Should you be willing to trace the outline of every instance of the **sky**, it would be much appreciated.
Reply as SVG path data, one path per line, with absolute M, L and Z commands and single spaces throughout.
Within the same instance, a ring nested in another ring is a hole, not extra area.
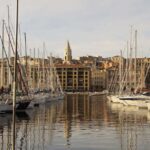
M 110 57 L 116 55 L 120 55 L 120 50 L 123 50 L 123 54 L 125 55 L 126 44 L 130 39 L 130 34 L 131 26 L 133 26 L 133 31 L 136 30 L 138 31 L 138 55 L 144 57 L 150 57 L 150 10 L 149 8 L 150 4 L 150 0 L 19 0 L 19 22 L 22 33 L 26 32 L 27 34 L 28 49 L 38 49 L 42 50 L 43 41 L 45 42 L 46 50 L 49 55 L 50 51 L 55 56 L 64 57 L 64 49 L 68 40 L 69 40 L 72 50 L 73 59 L 81 56 L 90 55 L 95 56 Z M 15 27 L 16 0 L 0 0 L 0 22 L 3 18 L 7 20 L 7 5 L 11 6 L 10 7 L 11 22 Z

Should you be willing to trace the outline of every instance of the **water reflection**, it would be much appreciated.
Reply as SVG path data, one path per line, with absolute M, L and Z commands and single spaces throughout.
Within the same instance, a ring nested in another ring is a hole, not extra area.
M 126 107 L 120 104 L 108 103 L 108 105 L 113 114 L 115 114 L 116 117 L 117 115 L 117 119 L 118 123 L 116 123 L 116 129 L 118 133 L 120 136 L 120 143 L 121 149 L 133 150 L 142 149 L 150 149 L 148 148 L 149 146 L 148 139 L 150 138 L 149 125 L 150 113 L 149 111 L 144 109 L 140 109 L 136 107 L 130 107 L 126 106 Z
M 114 150 L 119 149 L 124 150 L 149 149 L 150 132 L 150 128 L 149 124 L 150 120 L 150 113 L 146 110 L 140 110 L 136 108 L 132 107 L 124 107 L 124 106 L 111 103 L 107 103 L 105 96 L 100 96 L 90 97 L 90 98 L 86 95 L 67 95 L 64 101 L 59 101 L 47 104 L 31 110 L 24 112 L 16 114 L 16 149 L 35 150 L 55 149 L 60 150 L 70 149 L 81 150 L 97 150 L 101 149 Z M 11 149 L 12 133 L 12 114 L 0 114 L 0 149 L 3 150 Z
M 82 134 L 83 132 L 84 136 L 89 136 L 90 130 L 96 130 L 96 129 L 101 127 L 103 118 L 107 119 L 106 103 L 103 101 L 98 101 L 102 98 L 100 97 L 95 97 L 94 99 L 90 99 L 87 95 L 74 95 L 73 98 L 71 94 L 70 96 L 67 96 L 65 101 L 64 102 L 63 110 L 64 126 L 64 133 L 67 143 L 66 143 L 68 146 L 72 144 L 70 143 L 71 137 L 75 138 L 77 133 L 77 136 L 81 136 L 78 138 L 80 139 L 83 135 Z M 78 141 L 78 139 L 76 139 L 77 141 L 73 141 L 73 142 L 77 142 Z M 87 142 L 88 144 L 88 141 Z

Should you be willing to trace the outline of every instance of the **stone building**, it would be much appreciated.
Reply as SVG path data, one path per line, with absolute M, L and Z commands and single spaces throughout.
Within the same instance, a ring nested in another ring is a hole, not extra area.
M 65 91 L 89 91 L 90 89 L 90 68 L 87 67 L 83 65 L 69 64 L 59 64 L 61 65 L 56 65 L 57 71 L 60 81 L 62 88 Z
M 89 91 L 90 89 L 90 68 L 82 64 L 77 61 L 72 59 L 72 51 L 69 42 L 67 42 L 67 45 L 65 49 L 65 52 L 63 64 L 55 64 L 60 81 L 62 88 L 65 91 Z
M 69 64 L 71 63 L 72 59 L 72 51 L 70 46 L 69 41 L 67 41 L 67 45 L 65 49 L 64 59 L 64 63 Z
M 106 86 L 107 80 L 107 73 L 105 69 L 102 69 L 102 70 L 98 68 L 94 67 L 91 69 L 91 91 L 101 91 L 107 88 L 106 87 L 107 85 Z
M 81 57 L 77 60 L 72 58 L 72 49 L 68 40 L 66 47 L 64 51 L 64 60 L 60 58 L 53 58 L 63 90 L 68 91 L 100 91 L 105 89 L 109 89 L 111 83 L 111 89 L 116 88 L 119 90 L 120 83 L 120 79 L 119 74 L 120 74 L 119 70 L 120 66 L 122 71 L 122 75 L 126 79 L 125 83 L 131 86 L 135 86 L 150 88 L 150 58 L 139 58 L 130 60 L 119 56 L 115 56 L 110 58 L 106 58 L 104 59 L 100 56 L 97 57 L 93 56 L 85 56 Z M 50 63 L 50 57 L 45 59 L 41 58 L 33 58 L 29 56 L 25 57 L 19 57 L 18 64 L 20 70 L 18 70 L 18 81 L 24 80 L 25 84 L 27 84 L 30 89 L 40 88 L 44 88 L 49 86 L 50 82 L 50 72 L 49 74 L 51 68 Z M 8 60 L 5 58 L 0 60 L 0 87 L 8 88 L 11 83 L 12 85 L 13 75 L 14 57 L 10 57 L 10 64 L 11 72 L 8 66 Z M 23 84 L 24 83 L 18 82 L 20 89 Z M 131 64 L 130 68 L 126 69 L 129 64 Z M 118 63 L 122 62 L 121 67 Z M 136 79 L 135 76 L 135 67 L 136 69 Z M 134 66 L 136 61 L 136 67 Z
M 148 89 L 150 88 L 150 59 L 148 58 L 136 58 L 136 60 L 134 59 L 127 59 L 123 58 L 122 64 L 120 67 L 119 62 L 119 57 L 115 57 L 111 60 L 114 60 L 114 65 L 110 66 L 112 67 L 107 68 L 107 88 L 111 91 L 119 91 L 120 86 L 121 84 L 119 83 L 122 83 L 123 88 L 130 88 L 127 90 L 130 90 L 132 88 L 136 89 L 134 90 Z

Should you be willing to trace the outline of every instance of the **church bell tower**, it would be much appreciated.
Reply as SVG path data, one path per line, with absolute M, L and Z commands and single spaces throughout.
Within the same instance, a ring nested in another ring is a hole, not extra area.
M 72 51 L 70 47 L 69 41 L 67 41 L 67 44 L 65 50 L 64 59 L 64 63 L 69 63 L 70 64 L 72 60 Z

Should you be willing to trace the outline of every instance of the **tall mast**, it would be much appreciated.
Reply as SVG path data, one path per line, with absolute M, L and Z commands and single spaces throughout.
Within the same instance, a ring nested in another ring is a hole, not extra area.
M 49 58 L 48 61 L 49 59 L 48 66 L 48 84 L 49 86 L 48 85 L 49 90 L 51 86 L 50 85 L 50 56 L 49 54 Z
M 35 64 L 35 47 L 34 49 L 34 57 L 33 61 L 34 59 L 33 66 L 33 87 L 35 90 L 35 82 L 36 84 L 35 77 L 35 73 L 36 69 Z
M 10 30 L 10 15 L 9 6 L 7 6 L 8 12 L 8 35 L 9 33 L 8 38 L 8 56 L 9 64 L 11 64 L 11 58 L 10 60 L 11 55 L 10 44 L 10 37 L 9 39 L 10 33 L 9 34 Z M 8 64 L 8 87 L 11 83 L 11 74 L 10 69 Z
M 121 90 L 122 82 L 122 50 L 120 50 L 120 56 L 119 69 L 119 96 L 121 94 Z
M 2 88 L 4 84 L 3 80 L 4 82 L 4 77 L 3 79 L 4 75 L 4 46 L 2 46 L 2 54 L 1 67 L 1 86 Z M 4 25 L 5 21 L 3 19 L 2 26 L 2 39 L 4 45 Z
M 132 61 L 132 50 L 133 52 L 132 43 L 132 32 L 133 28 L 131 25 L 130 38 L 130 57 L 129 70 L 129 85 L 131 86 L 129 86 L 131 90 L 132 86 L 132 82 L 133 84 L 132 77 L 132 70 L 133 72 L 132 68 L 132 64 L 133 66 Z
M 19 40 L 20 42 L 19 47 L 20 53 L 19 53 L 21 57 L 22 55 L 22 43 L 21 34 L 21 30 L 20 23 L 18 27 L 19 33 Z
M 40 77 L 40 63 L 39 52 L 39 48 L 38 50 L 38 89 L 40 89 L 41 78 Z
M 30 68 L 29 66 L 29 86 L 32 90 L 32 80 L 31 76 L 32 72 L 32 68 L 31 57 L 32 59 L 31 54 L 31 48 L 30 51 L 30 57 L 29 62 L 30 60 L 29 64 Z
M 126 66 L 126 79 L 125 84 L 128 85 L 129 77 L 129 44 L 127 40 L 127 53 Z
M 45 43 L 43 43 L 43 88 L 45 88 L 45 61 L 44 63 L 45 59 L 44 61 L 45 57 Z
M 28 64 L 27 60 L 28 62 L 27 53 L 27 44 L 26 37 L 26 33 L 24 33 L 24 37 L 25 47 L 25 69 L 26 75 L 27 87 L 28 85 L 28 78 L 29 80 L 28 75 Z
M 50 52 L 50 88 L 53 93 L 54 89 L 53 84 L 54 86 L 53 82 L 54 78 L 53 80 L 53 71 L 52 58 L 52 54 Z
M 19 10 L 19 0 L 17 0 L 17 3 L 16 10 L 17 8 L 16 13 L 16 39 L 15 50 L 14 65 L 14 74 L 13 89 L 13 140 L 12 149 L 15 150 L 15 144 L 16 132 L 15 121 L 16 117 L 15 119 L 16 105 L 16 89 L 17 85 L 16 87 L 17 81 L 17 56 L 18 42 L 18 24 Z
M 137 61 L 136 62 L 137 56 L 137 30 L 135 30 L 135 53 L 134 66 L 135 71 L 134 80 L 134 86 L 136 89 L 137 83 L 137 76 L 136 69 L 137 71 L 136 67 L 137 69 L 136 65 Z

